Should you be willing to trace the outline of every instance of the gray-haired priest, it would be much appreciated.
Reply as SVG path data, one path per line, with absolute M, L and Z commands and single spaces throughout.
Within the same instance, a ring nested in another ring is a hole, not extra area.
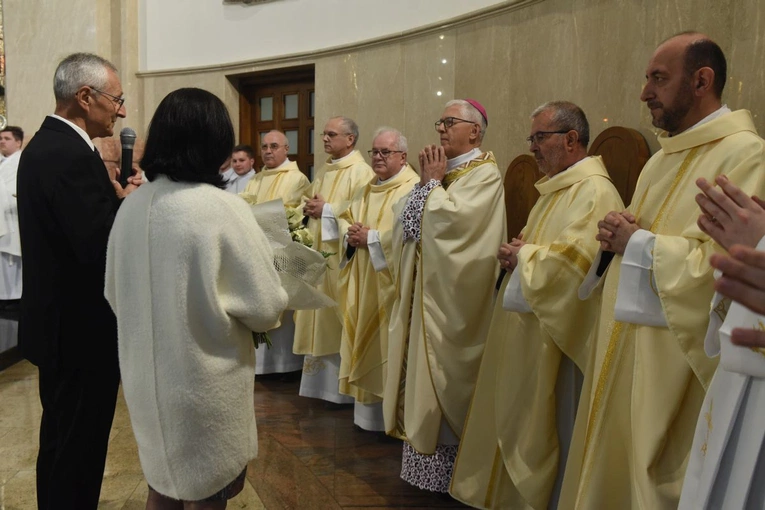
M 421 180 L 408 197 L 397 204 L 393 238 L 394 276 L 398 291 L 390 319 L 388 370 L 383 402 L 386 433 L 405 440 L 401 478 L 420 488 L 438 492 L 448 492 L 457 449 L 476 379 L 492 312 L 493 286 L 499 270 L 495 252 L 507 237 L 502 176 L 491 152 L 483 152 L 480 147 L 488 123 L 485 108 L 475 100 L 455 100 L 448 103 L 436 126 L 442 146 L 427 146 L 420 154 Z
M 472 402 L 462 438 L 451 489 L 454 498 L 472 505 L 490 509 L 522 508 L 544 509 L 556 508 L 582 380 L 588 357 L 588 343 L 596 328 L 601 299 L 579 300 L 578 290 L 595 258 L 600 245 L 593 234 L 603 216 L 613 210 L 623 210 L 623 204 L 600 157 L 588 157 L 589 125 L 584 112 L 575 104 L 559 101 L 543 104 L 532 113 L 531 133 L 527 140 L 544 177 L 534 185 L 541 195 L 529 215 L 528 222 L 519 236 L 501 247 L 498 255 L 502 266 L 508 270 L 496 303 Z
M 321 136 L 329 159 L 318 171 L 314 180 L 305 193 L 303 201 L 304 214 L 309 217 L 308 226 L 315 240 L 313 248 L 333 254 L 327 259 L 328 268 L 319 288 L 337 302 L 337 281 L 340 259 L 339 233 L 336 215 L 346 208 L 354 193 L 358 188 L 367 184 L 374 174 L 359 151 L 355 149 L 358 138 L 358 126 L 353 120 L 346 117 L 335 117 L 328 120 Z M 337 306 L 315 310 L 301 310 L 295 313 L 295 330 L 294 353 L 306 355 L 299 394 L 303 396 L 322 399 L 333 404 L 353 404 L 353 398 L 339 393 L 340 346 L 342 327 Z
M 340 392 L 354 397 L 356 401 L 354 423 L 365 430 L 384 431 L 382 404 L 388 349 L 388 320 L 395 297 L 395 289 L 391 277 L 391 233 L 394 217 L 392 206 L 408 194 L 420 178 L 407 161 L 407 139 L 397 130 L 385 127 L 377 130 L 370 152 L 375 177 L 357 190 L 348 208 L 339 215 L 340 228 L 344 241 L 342 249 L 343 259 L 338 283 L 339 305 L 344 321 L 340 350 L 341 360 L 339 375 Z

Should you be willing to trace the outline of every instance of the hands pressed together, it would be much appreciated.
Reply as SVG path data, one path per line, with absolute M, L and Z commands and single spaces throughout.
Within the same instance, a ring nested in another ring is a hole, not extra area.
M 366 247 L 368 238 L 369 227 L 365 226 L 358 221 L 349 227 L 347 241 L 349 245 L 357 248 L 362 247 Z
M 442 146 L 429 145 L 425 147 L 419 154 L 419 163 L 421 171 L 421 185 L 425 185 L 432 179 L 442 181 L 446 173 L 447 165 L 447 158 L 444 150 Z
M 745 306 L 756 313 L 765 314 L 765 252 L 757 251 L 755 247 L 765 234 L 765 202 L 756 197 L 749 197 L 723 174 L 714 179 L 719 189 L 701 177 L 696 183 L 702 192 L 695 197 L 703 213 L 697 220 L 698 227 L 728 251 L 728 255 L 714 254 L 710 260 L 712 267 L 721 271 L 724 275 L 715 281 L 715 290 L 727 297 Z M 751 329 L 737 328 L 732 331 L 731 342 L 744 346 L 765 347 L 765 331 Z
M 523 236 L 521 233 L 517 238 L 513 238 L 510 243 L 503 243 L 500 247 L 497 257 L 502 268 L 510 271 L 514 270 L 518 262 L 517 256 L 520 250 L 526 243 L 522 240 Z
M 610 251 L 622 255 L 624 254 L 627 244 L 634 232 L 640 229 L 633 214 L 626 210 L 621 212 L 611 211 L 602 221 L 598 222 L 598 233 L 596 237 L 603 251 Z

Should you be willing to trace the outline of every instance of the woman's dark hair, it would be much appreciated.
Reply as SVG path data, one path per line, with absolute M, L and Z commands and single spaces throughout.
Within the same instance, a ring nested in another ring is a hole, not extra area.
M 211 184 L 220 188 L 224 188 L 224 180 L 218 169 L 230 155 L 234 142 L 234 130 L 226 107 L 218 97 L 207 91 L 196 88 L 181 88 L 170 93 L 161 101 L 149 125 L 147 140 L 141 166 L 150 182 L 160 175 L 165 175 L 173 181 Z

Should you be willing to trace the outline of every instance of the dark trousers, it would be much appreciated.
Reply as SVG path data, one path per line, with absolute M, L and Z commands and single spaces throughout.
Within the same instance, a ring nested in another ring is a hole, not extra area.
M 119 372 L 116 366 L 112 368 L 79 369 L 39 368 L 39 390 L 43 411 L 40 430 L 40 444 L 37 462 L 37 497 L 39 510 L 82 510 L 97 509 L 106 457 L 109 434 L 113 420 L 119 383 Z

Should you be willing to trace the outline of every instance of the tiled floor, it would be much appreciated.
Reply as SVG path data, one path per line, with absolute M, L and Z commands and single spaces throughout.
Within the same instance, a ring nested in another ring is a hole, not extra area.
M 256 382 L 255 400 L 258 423 L 260 448 L 259 457 L 250 463 L 244 492 L 229 502 L 229 509 L 355 509 L 464 507 L 450 498 L 415 489 L 399 479 L 401 444 L 397 441 L 382 441 L 376 435 L 354 429 L 351 409 L 327 410 L 322 402 L 297 396 L 299 381 L 283 382 L 277 378 L 259 378 Z M 41 411 L 38 394 L 36 369 L 24 360 L 0 372 L 0 510 L 30 510 L 35 508 L 35 462 L 38 440 L 37 436 Z M 147 489 L 140 467 L 126 406 L 120 393 L 112 431 L 99 509 L 144 509 Z

